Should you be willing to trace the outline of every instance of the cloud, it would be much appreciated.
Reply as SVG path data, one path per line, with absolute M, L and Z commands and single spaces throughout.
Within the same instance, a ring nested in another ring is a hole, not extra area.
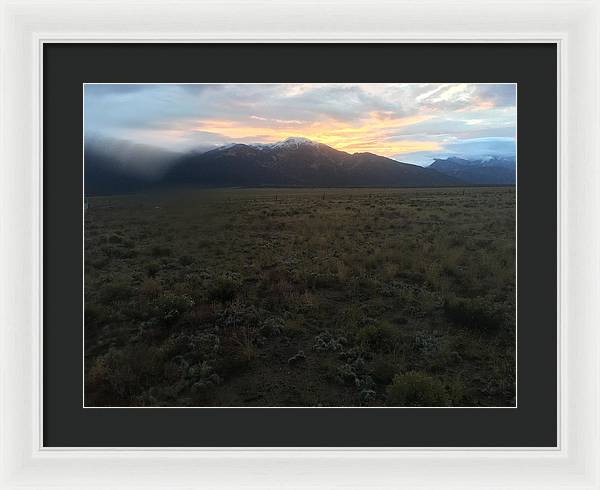
M 485 137 L 452 141 L 446 143 L 436 151 L 426 151 L 408 152 L 396 155 L 396 159 L 407 163 L 411 163 L 421 165 L 429 165 L 433 160 L 437 158 L 458 157 L 466 159 L 482 159 L 490 157 L 516 157 L 516 141 L 514 137 Z
M 304 136 L 350 152 L 369 151 L 387 156 L 406 157 L 410 154 L 421 155 L 443 152 L 469 153 L 484 150 L 485 145 L 492 151 L 505 151 L 501 143 L 483 142 L 487 138 L 509 138 L 514 136 L 516 120 L 516 92 L 514 84 L 412 84 L 150 84 L 142 85 L 120 84 L 85 84 L 85 139 L 90 135 L 128 140 L 142 144 L 148 144 L 175 151 L 212 147 L 233 142 L 272 142 L 291 136 Z
M 86 140 L 85 145 L 86 159 L 100 156 L 103 158 L 95 158 L 96 165 L 112 166 L 124 173 L 144 177 L 150 180 L 159 178 L 174 162 L 180 154 L 168 151 L 148 145 L 136 143 L 131 141 L 99 137 L 91 134 Z
M 486 138 L 481 138 L 461 140 L 447 144 L 445 147 L 448 151 L 468 157 L 483 156 L 511 156 L 515 154 L 516 148 L 516 142 L 514 138 L 506 137 L 490 137 Z
M 482 100 L 491 101 L 498 107 L 515 106 L 516 102 L 517 90 L 516 84 L 483 84 L 478 86 L 477 91 L 478 95 Z

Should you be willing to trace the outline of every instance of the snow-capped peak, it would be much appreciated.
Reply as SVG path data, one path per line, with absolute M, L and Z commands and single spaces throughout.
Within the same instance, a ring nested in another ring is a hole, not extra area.
M 301 145 L 305 145 L 318 146 L 319 143 L 303 137 L 289 137 L 284 140 L 275 143 L 269 144 L 256 144 L 250 145 L 259 149 L 297 149 Z
M 302 144 L 308 144 L 313 146 L 317 146 L 319 144 L 307 138 L 301 137 L 289 137 L 284 140 L 273 144 L 272 147 L 277 148 L 298 147 Z
M 317 147 L 321 144 L 304 137 L 289 137 L 284 140 L 273 143 L 229 143 L 218 148 L 224 150 L 230 149 L 239 146 L 248 146 L 258 150 L 290 149 L 297 149 L 302 145 L 309 145 L 315 147 Z

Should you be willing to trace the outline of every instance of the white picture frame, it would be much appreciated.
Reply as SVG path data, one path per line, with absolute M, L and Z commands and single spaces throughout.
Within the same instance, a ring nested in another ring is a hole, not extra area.
M 226 0 L 198 2 L 141 0 L 95 1 L 74 0 L 0 1 L 1 102 L 0 205 L 0 327 L 1 331 L 0 440 L 0 488 L 264 488 L 421 488 L 600 489 L 600 51 L 600 3 L 595 0 L 490 0 L 364 1 Z M 558 250 L 558 339 L 559 444 L 557 448 L 190 448 L 44 448 L 42 444 L 42 200 L 42 50 L 45 42 L 550 42 L 558 45 Z

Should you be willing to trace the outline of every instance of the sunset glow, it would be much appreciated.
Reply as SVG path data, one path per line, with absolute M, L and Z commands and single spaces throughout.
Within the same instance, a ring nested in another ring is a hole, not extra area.
M 186 85 L 164 84 L 137 85 L 119 84 L 87 84 L 85 88 L 85 137 L 117 138 L 176 151 L 205 150 L 232 143 L 272 143 L 296 136 L 308 138 L 350 153 L 370 152 L 408 162 L 423 164 L 437 156 L 466 155 L 475 150 L 486 156 L 486 152 L 515 153 L 516 86 L 512 84 L 280 84 Z

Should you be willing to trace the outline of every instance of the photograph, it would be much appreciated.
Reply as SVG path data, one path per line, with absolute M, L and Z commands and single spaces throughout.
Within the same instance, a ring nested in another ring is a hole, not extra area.
M 83 83 L 83 307 L 83 407 L 228 407 L 329 408 L 516 407 L 516 319 L 517 83 L 425 83 Z

